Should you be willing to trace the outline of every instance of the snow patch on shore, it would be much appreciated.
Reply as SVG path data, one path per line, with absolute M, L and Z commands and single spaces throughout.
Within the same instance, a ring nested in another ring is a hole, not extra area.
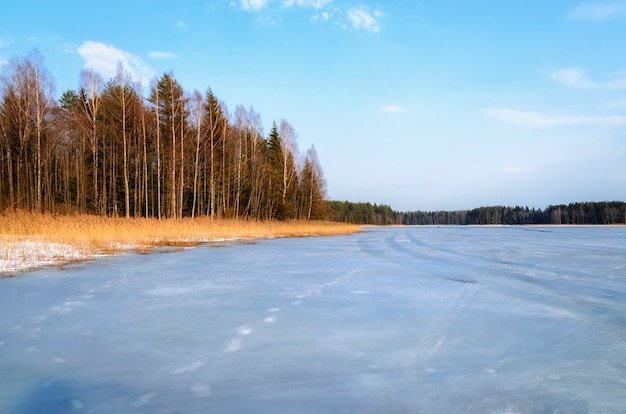
M 84 251 L 71 245 L 44 241 L 22 240 L 18 241 L 2 241 L 0 248 L 0 275 L 13 273 L 52 265 L 56 265 L 86 260 L 93 256 Z

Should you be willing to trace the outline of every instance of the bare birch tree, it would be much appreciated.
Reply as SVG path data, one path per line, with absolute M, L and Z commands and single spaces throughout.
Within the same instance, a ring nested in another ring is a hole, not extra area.
M 305 218 L 309 219 L 316 218 L 323 218 L 326 195 L 326 184 L 321 166 L 318 159 L 317 153 L 313 145 L 307 151 L 302 172 L 301 185 L 301 191 L 302 205 Z
M 189 101 L 189 110 L 191 122 L 194 128 L 196 143 L 195 147 L 194 166 L 192 207 L 191 216 L 193 219 L 195 215 L 198 196 L 199 161 L 200 159 L 200 145 L 203 134 L 203 121 L 205 117 L 205 113 L 202 96 L 200 92 L 196 90 L 194 90 Z
M 282 193 L 282 203 L 290 209 L 294 201 L 297 185 L 297 156 L 298 152 L 297 139 L 297 134 L 294 128 L 286 120 L 282 119 L 280 125 L 279 131 L 281 150 L 283 168 L 282 169 L 283 174 Z
M 222 110 L 219 102 L 210 88 L 207 92 L 205 100 L 205 115 L 206 119 L 203 123 L 207 130 L 206 135 L 209 141 L 209 184 L 209 201 L 207 214 L 214 219 L 216 212 L 216 165 L 215 158 L 216 148 L 220 141 L 220 122 L 223 121 Z
M 80 82 L 81 86 L 80 95 L 81 109 L 87 124 L 92 153 L 92 162 L 93 174 L 92 178 L 93 188 L 93 207 L 94 211 L 101 211 L 100 204 L 98 178 L 99 170 L 98 116 L 101 105 L 101 95 L 103 88 L 103 83 L 101 75 L 90 69 L 83 69 L 81 72 L 81 78 Z
M 43 57 L 38 50 L 34 50 L 28 59 L 32 72 L 32 82 L 33 86 L 32 91 L 34 95 L 34 103 L 35 125 L 37 141 L 37 165 L 36 194 L 36 210 L 42 213 L 42 163 L 43 151 L 42 142 L 44 131 L 46 127 L 45 118 L 54 103 L 53 95 L 54 93 L 54 84 L 48 72 L 43 64 Z

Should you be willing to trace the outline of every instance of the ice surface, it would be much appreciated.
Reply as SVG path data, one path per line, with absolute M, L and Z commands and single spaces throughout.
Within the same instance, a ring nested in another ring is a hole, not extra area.
M 13 414 L 54 413 L 459 413 L 622 413 L 626 406 L 626 227 L 406 227 L 373 229 L 346 237 L 261 240 L 256 245 L 232 243 L 229 247 L 203 247 L 171 253 L 106 258 L 64 270 L 44 269 L 0 281 L 0 412 Z

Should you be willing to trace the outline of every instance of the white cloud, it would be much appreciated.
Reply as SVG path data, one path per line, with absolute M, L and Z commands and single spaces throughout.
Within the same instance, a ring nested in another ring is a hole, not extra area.
M 298 6 L 303 7 L 311 7 L 316 9 L 320 9 L 324 7 L 332 2 L 332 0 L 284 0 L 282 4 L 286 7 Z
M 254 11 L 259 10 L 260 10 L 266 6 L 267 2 L 267 0 L 241 0 L 241 5 L 244 10 Z
M 607 79 L 603 81 L 595 81 L 590 78 L 584 70 L 577 68 L 566 68 L 551 73 L 550 78 L 566 86 L 579 89 L 589 89 L 612 90 L 626 89 L 626 71 L 620 71 L 607 74 Z
M 255 22 L 262 25 L 272 25 L 276 23 L 276 16 L 282 11 L 292 8 L 314 9 L 314 14 L 310 16 L 310 21 L 314 23 L 321 22 L 331 22 L 345 29 L 350 28 L 375 32 L 379 32 L 380 28 L 379 19 L 383 17 L 384 13 L 379 9 L 372 11 L 366 6 L 362 5 L 349 8 L 338 6 L 332 6 L 334 0 L 239 0 L 230 2 L 231 7 L 239 7 L 243 10 L 247 11 L 260 12 L 261 16 L 256 19 Z
M 123 51 L 112 46 L 97 42 L 91 41 L 85 41 L 77 51 L 85 61 L 85 67 L 92 69 L 102 75 L 105 79 L 115 77 L 118 63 L 121 63 L 124 68 L 135 81 L 140 81 L 147 85 L 149 80 L 155 76 L 154 72 L 149 66 L 145 65 L 139 57 L 128 52 Z
M 613 127 L 626 125 L 626 116 L 552 116 L 543 114 L 539 112 L 532 112 L 515 110 L 500 108 L 488 108 L 482 112 L 489 117 L 493 118 L 505 123 L 520 125 L 533 128 L 546 128 L 564 126 L 586 126 Z
M 316 14 L 311 17 L 311 21 L 313 22 L 320 21 L 328 21 L 330 18 L 330 14 L 327 12 L 322 12 Z
M 602 3 L 585 3 L 578 6 L 570 12 L 570 16 L 575 19 L 597 21 L 602 21 L 623 15 L 625 10 L 624 5 L 616 2 L 606 2 Z
M 381 12 L 377 10 L 373 14 L 368 11 L 364 6 L 361 6 L 350 9 L 347 13 L 347 19 L 351 24 L 354 29 L 361 29 L 374 32 L 380 32 L 380 27 L 378 22 L 378 18 L 382 16 Z
M 262 26 L 272 26 L 276 24 L 277 22 L 275 18 L 271 16 L 260 16 L 255 19 L 255 23 Z
M 405 112 L 407 109 L 401 106 L 391 104 L 393 105 L 386 105 L 382 107 L 381 106 L 381 111 L 387 113 L 392 113 Z
M 180 20 L 178 21 L 177 21 L 176 25 L 179 30 L 183 30 L 187 29 L 187 25 L 184 21 Z
M 160 51 L 152 51 L 148 53 L 148 56 L 155 59 L 175 59 L 179 56 L 173 53 Z

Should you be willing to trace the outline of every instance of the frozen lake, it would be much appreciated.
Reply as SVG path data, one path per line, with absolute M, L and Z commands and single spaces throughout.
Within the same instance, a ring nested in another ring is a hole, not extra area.
M 0 281 L 0 412 L 13 414 L 58 413 L 587 413 L 623 413 L 626 409 L 626 227 L 406 227 L 368 229 L 363 233 L 346 237 L 265 240 L 254 244 L 233 243 L 226 247 L 203 247 L 170 253 L 107 258 L 64 270 L 47 269 Z

